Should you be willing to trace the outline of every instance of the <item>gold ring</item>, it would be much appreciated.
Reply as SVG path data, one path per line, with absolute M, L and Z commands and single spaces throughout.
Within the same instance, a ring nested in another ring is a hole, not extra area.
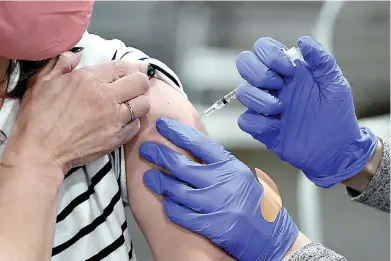
M 134 111 L 132 107 L 129 102 L 128 100 L 126 103 L 125 101 L 125 104 L 127 107 L 130 113 L 131 118 L 129 122 L 132 122 L 136 119 Z

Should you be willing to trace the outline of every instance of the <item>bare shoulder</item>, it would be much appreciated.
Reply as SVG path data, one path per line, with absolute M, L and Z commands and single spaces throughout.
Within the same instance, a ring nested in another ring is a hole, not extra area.
M 159 118 L 163 116 L 172 118 L 189 125 L 201 131 L 202 132 L 206 133 L 206 130 L 197 112 L 191 102 L 187 99 L 178 91 L 159 80 L 153 79 L 151 83 L 151 88 L 149 91 L 148 96 L 152 105 L 152 108 L 149 114 L 141 120 L 142 130 L 141 129 L 142 134 L 158 134 L 156 130 L 154 122 L 152 124 L 148 121 L 155 121 Z
M 140 119 L 141 125 L 141 129 L 139 133 L 130 143 L 126 144 L 125 149 L 126 152 L 133 155 L 132 159 L 146 162 L 139 157 L 139 148 L 142 143 L 147 141 L 156 142 L 166 145 L 184 154 L 188 154 L 187 152 L 175 146 L 170 142 L 162 137 L 158 132 L 156 128 L 156 120 L 163 116 L 175 119 L 192 127 L 197 129 L 207 135 L 206 129 L 197 112 L 191 102 L 182 95 L 179 91 L 172 88 L 165 83 L 157 79 L 153 79 L 151 82 L 151 87 L 148 93 L 148 97 L 150 100 L 152 106 L 150 112 L 144 117 Z M 137 170 L 135 166 L 130 168 L 134 171 Z

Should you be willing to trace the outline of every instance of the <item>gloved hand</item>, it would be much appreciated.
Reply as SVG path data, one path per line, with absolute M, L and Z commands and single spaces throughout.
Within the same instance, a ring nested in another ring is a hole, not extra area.
M 296 68 L 284 52 L 287 48 L 282 44 L 271 38 L 261 38 L 254 44 L 254 52 L 242 52 L 237 59 L 237 67 L 240 74 L 250 84 L 242 84 L 236 91 L 237 99 L 249 109 L 238 118 L 238 126 L 254 138 L 263 143 L 283 160 L 302 170 L 307 177 L 318 186 L 328 188 L 357 174 L 363 169 L 374 152 L 377 145 L 377 138 L 368 128 L 359 128 L 355 112 L 350 85 L 342 73 L 333 56 L 320 44 L 309 37 L 301 37 L 298 41 L 298 46 L 301 51 L 305 61 L 295 60 Z
M 285 208 L 279 208 L 275 215 L 273 220 L 266 221 L 260 207 L 265 195 L 263 186 L 255 179 L 250 169 L 221 146 L 211 141 L 208 137 L 192 128 L 170 119 L 163 118 L 157 121 L 157 128 L 160 133 L 179 147 L 187 150 L 205 164 L 200 164 L 192 161 L 188 158 L 162 145 L 151 143 L 146 143 L 141 146 L 140 153 L 143 158 L 169 171 L 171 176 L 165 174 L 158 170 L 151 170 L 145 173 L 144 181 L 147 186 L 158 194 L 166 196 L 164 200 L 164 208 L 170 220 L 175 223 L 208 238 L 238 260 L 247 261 L 281 260 L 290 247 L 298 236 L 298 230 Z

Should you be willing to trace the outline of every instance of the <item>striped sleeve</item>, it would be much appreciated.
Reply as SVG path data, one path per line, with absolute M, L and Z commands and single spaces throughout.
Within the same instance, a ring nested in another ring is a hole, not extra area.
M 187 98 L 187 97 L 183 89 L 182 83 L 180 81 L 177 75 L 166 65 L 157 59 L 151 58 L 143 52 L 135 48 L 131 47 L 127 47 L 119 49 L 114 55 L 112 59 L 121 59 L 129 61 L 133 61 L 138 60 L 145 61 L 149 63 L 156 69 L 156 73 L 155 77 L 158 78 L 179 91 Z

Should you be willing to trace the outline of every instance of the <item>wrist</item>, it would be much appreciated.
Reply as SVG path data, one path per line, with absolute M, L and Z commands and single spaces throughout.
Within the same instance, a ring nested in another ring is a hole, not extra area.
M 58 168 L 44 167 L 40 167 L 27 161 L 20 160 L 18 164 L 2 163 L 0 165 L 0 174 L 1 172 L 0 182 L 3 192 L 5 192 L 9 195 L 13 195 L 14 198 L 26 198 L 30 197 L 39 198 L 43 198 L 51 200 L 57 199 L 58 192 L 63 180 L 63 176 Z
M 380 140 L 378 140 L 376 149 L 375 150 L 372 156 L 368 162 L 362 170 L 356 175 L 342 182 L 342 184 L 343 184 L 359 192 L 363 192 L 368 184 L 370 183 L 378 168 L 380 164 L 382 158 L 383 152 L 382 146 Z
M 31 176 L 39 175 L 39 176 L 49 180 L 55 184 L 60 185 L 62 181 L 67 170 L 56 162 L 51 155 L 44 150 L 36 146 L 26 144 L 22 142 L 16 141 L 16 139 L 10 139 L 6 146 L 2 156 L 1 164 L 2 168 L 14 172 L 13 170 L 17 170 L 18 175 L 33 175 Z
M 296 254 L 296 252 L 312 242 L 312 241 L 308 239 L 305 235 L 300 232 L 299 232 L 298 236 L 293 244 L 283 258 L 282 261 L 288 261 L 295 252 Z

